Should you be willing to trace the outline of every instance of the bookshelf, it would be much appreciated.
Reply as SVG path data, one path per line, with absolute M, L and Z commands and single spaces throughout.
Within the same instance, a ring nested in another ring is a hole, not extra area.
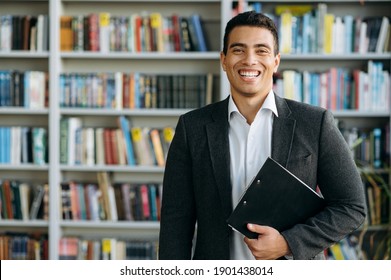
M 16 232 L 41 233 L 49 235 L 48 258 L 57 260 L 60 255 L 59 240 L 63 237 L 98 238 L 138 239 L 157 240 L 160 225 L 153 221 L 70 221 L 61 219 L 61 197 L 60 183 L 72 180 L 85 183 L 97 182 L 97 172 L 108 172 L 113 182 L 158 183 L 162 180 L 164 167 L 153 166 L 101 165 L 70 165 L 60 163 L 60 122 L 62 118 L 79 117 L 85 127 L 117 127 L 117 118 L 122 115 L 131 121 L 133 126 L 148 127 L 174 126 L 179 115 L 190 109 L 183 108 L 136 109 L 124 108 L 119 109 L 107 108 L 73 108 L 60 106 L 60 77 L 61 73 L 121 72 L 125 73 L 136 72 L 151 74 L 187 75 L 205 73 L 213 73 L 213 101 L 225 98 L 229 91 L 229 85 L 220 67 L 219 56 L 225 24 L 231 17 L 233 4 L 238 1 L 216 0 L 202 0 L 197 2 L 186 0 L 121 0 L 111 1 L 89 0 L 59 0 L 13 1 L 0 2 L 0 16 L 7 14 L 30 15 L 48 14 L 50 19 L 48 50 L 35 51 L 23 50 L 0 50 L 0 70 L 10 69 L 22 71 L 34 70 L 47 72 L 49 77 L 49 90 L 48 107 L 40 109 L 28 109 L 17 107 L 0 107 L 0 126 L 42 126 L 47 128 L 49 152 L 48 163 L 43 165 L 29 164 L 0 164 L 0 179 L 8 178 L 30 182 L 49 183 L 49 219 L 32 221 L 0 220 L 0 232 Z M 108 12 L 114 16 L 159 12 L 167 17 L 174 13 L 184 16 L 189 16 L 194 12 L 199 13 L 202 17 L 209 47 L 207 52 L 173 52 L 148 52 L 110 51 L 105 53 L 98 51 L 60 51 L 60 19 L 62 15 L 72 16 Z M 382 62 L 384 69 L 391 71 L 391 55 L 389 51 L 378 53 L 325 54 L 321 53 L 295 54 L 287 53 L 282 54 L 280 71 L 291 70 L 326 71 L 333 67 L 345 67 L 349 69 L 361 69 L 367 71 L 367 65 L 369 60 Z M 372 16 L 386 15 L 386 7 L 390 8 L 390 2 L 385 0 L 360 2 L 351 0 L 339 1 L 321 1 L 327 4 L 327 11 L 336 15 L 346 14 Z M 389 125 L 391 118 L 390 111 L 380 111 L 334 110 L 335 116 L 349 127 L 369 127 Z M 275 6 L 288 4 L 313 5 L 312 1 L 262 1 L 262 11 L 273 14 Z M 384 169 L 382 173 L 388 175 L 391 184 L 390 170 Z M 381 225 L 372 230 L 385 229 Z
M 50 52 L 45 48 L 39 48 L 34 51 L 28 50 L 17 50 L 19 51 L 4 50 L 3 39 L 2 42 L 2 50 L 0 50 L 0 58 L 1 70 L 16 70 L 21 72 L 30 71 L 36 71 L 49 72 L 49 66 Z M 0 126 L 7 127 L 14 127 L 18 126 L 29 127 L 42 127 L 47 129 L 49 125 L 49 117 L 50 111 L 47 106 L 40 108 L 29 108 L 3 107 L 0 107 Z M 48 183 L 50 170 L 49 163 L 37 164 L 30 162 L 22 164 L 1 164 L 0 171 L 0 180 L 9 179 L 17 179 L 23 182 L 42 185 Z M 41 243 L 42 238 L 47 240 L 47 236 L 50 230 L 50 224 L 48 220 L 39 219 L 35 220 L 5 220 L 4 215 L 0 222 L 1 232 L 24 233 L 26 232 L 32 235 L 31 239 L 27 241 L 31 244 L 38 241 L 41 248 L 47 248 L 48 242 L 44 241 Z M 33 1 L 27 5 L 23 5 L 22 1 L 13 2 L 9 1 L 3 1 L 0 4 L 0 15 L 3 23 L 3 16 L 8 14 L 23 15 L 30 15 L 35 18 L 41 15 L 49 15 L 49 10 L 48 1 Z M 45 257 L 45 249 L 41 249 L 41 257 Z M 0 31 L 4 35 L 4 29 Z M 6 240 L 1 237 L 3 243 Z
M 138 72 L 148 74 L 168 74 L 172 75 L 183 74 L 206 73 L 211 72 L 215 78 L 216 91 L 218 91 L 219 61 L 218 42 L 213 42 L 212 38 L 206 38 L 211 44 L 208 52 L 155 52 L 143 51 L 139 52 L 125 51 L 111 51 L 107 53 L 95 52 L 59 52 L 58 59 L 60 67 L 57 73 L 90 72 L 96 69 L 103 72 Z M 58 18 L 62 15 L 86 15 L 93 13 L 109 12 L 111 16 L 118 16 L 158 12 L 167 17 L 175 13 L 182 16 L 190 16 L 193 12 L 201 13 L 207 36 L 212 36 L 213 32 L 220 33 L 220 21 L 219 17 L 220 13 L 220 1 L 203 1 L 201 6 L 190 1 L 96 1 L 92 8 L 90 1 L 62 1 L 57 12 Z M 119 115 L 123 115 L 132 121 L 132 126 L 149 127 L 175 126 L 178 115 L 186 111 L 186 109 L 134 109 L 124 108 L 120 110 L 108 108 L 104 109 L 66 108 L 59 108 L 58 117 L 78 117 L 82 119 L 83 126 L 102 127 L 110 127 L 117 126 L 116 120 Z M 158 240 L 159 222 L 147 221 L 121 221 L 117 222 L 109 221 L 58 221 L 58 239 L 63 236 L 76 236 L 87 239 L 108 237 L 129 240 Z M 110 165 L 96 166 L 72 166 L 61 164 L 57 169 L 63 181 L 72 180 L 86 182 L 96 182 L 96 171 L 104 171 L 110 173 L 113 182 L 151 183 L 158 183 L 162 181 L 164 168 L 156 166 L 114 166 Z M 53 255 L 58 256 L 59 252 L 53 250 Z

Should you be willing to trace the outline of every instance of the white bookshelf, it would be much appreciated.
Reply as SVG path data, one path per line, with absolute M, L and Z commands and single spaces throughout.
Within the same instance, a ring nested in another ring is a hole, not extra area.
M 104 54 L 97 52 L 58 52 L 58 73 L 65 72 L 87 72 L 93 69 L 109 72 L 119 71 L 124 72 L 163 73 L 175 74 L 182 73 L 187 74 L 212 72 L 214 76 L 220 76 L 219 53 L 220 40 L 212 44 L 209 52 L 170 52 L 166 53 L 150 52 L 135 53 L 129 52 L 111 52 Z M 221 1 L 204 1 L 196 3 L 188 1 L 67 1 L 58 1 L 60 6 L 57 11 L 59 15 L 87 14 L 91 12 L 109 12 L 113 15 L 122 15 L 127 14 L 158 11 L 163 15 L 177 14 L 187 16 L 194 12 L 199 12 L 206 23 L 206 31 L 217 31 L 220 37 Z M 83 118 L 83 124 L 90 126 L 115 126 L 116 117 L 123 115 L 131 119 L 133 125 L 148 126 L 175 126 L 178 116 L 189 110 L 183 109 L 126 109 L 122 110 L 104 109 L 84 109 L 60 108 L 56 107 L 56 118 L 75 116 Z M 158 240 L 159 223 L 142 221 L 134 222 L 116 222 L 102 221 L 98 222 L 84 221 L 60 221 L 55 226 L 57 239 L 63 236 L 70 236 L 74 235 L 87 238 L 96 238 L 111 237 L 133 239 Z M 78 180 L 96 180 L 96 172 L 101 171 L 111 172 L 113 182 L 162 182 L 164 168 L 153 166 L 94 166 L 90 167 L 58 165 L 55 172 L 63 180 L 71 179 Z M 54 242 L 50 242 L 56 247 L 51 249 L 51 256 L 58 256 L 58 249 Z M 59 179 L 55 179 L 54 185 L 59 185 Z M 209 33 L 209 36 L 213 36 L 215 41 L 216 34 Z M 52 194 L 56 198 L 60 194 Z M 57 127 L 55 134 L 59 133 Z

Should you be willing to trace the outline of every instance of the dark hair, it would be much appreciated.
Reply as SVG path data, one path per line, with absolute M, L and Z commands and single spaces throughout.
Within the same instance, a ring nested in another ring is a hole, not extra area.
M 235 27 L 240 26 L 252 26 L 257 27 L 264 28 L 270 31 L 274 38 L 274 53 L 276 56 L 279 52 L 279 42 L 277 29 L 272 19 L 261 13 L 258 13 L 254 11 L 247 11 L 249 12 L 244 12 L 237 15 L 229 20 L 226 26 L 224 35 L 223 44 L 223 52 L 226 56 L 228 45 L 227 47 L 228 42 L 228 38 L 231 32 Z

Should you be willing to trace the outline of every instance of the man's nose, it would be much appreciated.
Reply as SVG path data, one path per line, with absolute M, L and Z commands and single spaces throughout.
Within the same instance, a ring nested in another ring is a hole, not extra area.
M 257 63 L 257 57 L 255 53 L 251 52 L 247 52 L 245 55 L 244 59 L 244 63 L 247 65 L 253 65 Z

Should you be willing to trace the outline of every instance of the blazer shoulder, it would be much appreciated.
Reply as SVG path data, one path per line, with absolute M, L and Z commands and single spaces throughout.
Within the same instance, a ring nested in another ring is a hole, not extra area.
M 228 99 L 224 99 L 224 100 L 213 103 L 197 109 L 192 110 L 188 112 L 181 116 L 187 121 L 193 121 L 193 120 L 197 121 L 210 120 L 211 118 L 215 119 L 216 117 L 218 118 L 228 114 Z
M 331 111 L 328 110 L 322 107 L 312 105 L 302 102 L 300 102 L 288 99 L 284 99 L 291 113 L 291 117 L 298 120 L 304 120 L 308 121 L 313 122 L 317 120 L 322 121 L 325 119 L 333 119 L 333 115 L 332 115 Z
M 311 112 L 315 114 L 323 114 L 328 110 L 322 107 L 317 106 L 309 104 L 302 102 L 297 101 L 284 98 L 288 106 L 294 114 L 296 112 L 301 112 L 305 111 L 306 112 Z

